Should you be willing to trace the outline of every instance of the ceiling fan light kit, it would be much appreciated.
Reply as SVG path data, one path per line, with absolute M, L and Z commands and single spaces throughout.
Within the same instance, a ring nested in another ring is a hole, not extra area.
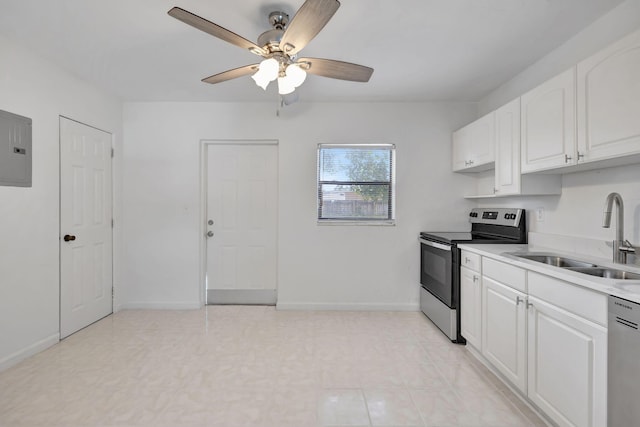
M 258 70 L 252 77 L 258 86 L 265 90 L 270 82 L 278 78 L 280 67 L 280 65 L 277 60 L 273 58 L 269 58 L 262 61 L 259 65 Z
M 297 54 L 321 31 L 340 6 L 339 0 L 306 0 L 291 21 L 286 13 L 278 11 L 269 14 L 269 23 L 274 27 L 259 36 L 256 44 L 214 23 L 178 7 L 169 10 L 169 15 L 183 22 L 229 43 L 236 45 L 264 58 L 261 63 L 244 66 L 213 75 L 202 80 L 207 83 L 214 84 L 251 74 L 257 85 L 265 90 L 271 81 L 278 80 L 278 91 L 280 95 L 290 94 L 305 81 L 307 73 L 336 79 L 359 82 L 368 82 L 373 72 L 372 68 L 346 62 L 319 58 L 297 58 Z

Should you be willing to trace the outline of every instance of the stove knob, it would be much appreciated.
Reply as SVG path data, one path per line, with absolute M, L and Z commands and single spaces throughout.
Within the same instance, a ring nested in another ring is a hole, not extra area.
M 506 219 L 510 219 L 510 214 L 506 213 L 505 215 L 504 213 L 504 218 Z

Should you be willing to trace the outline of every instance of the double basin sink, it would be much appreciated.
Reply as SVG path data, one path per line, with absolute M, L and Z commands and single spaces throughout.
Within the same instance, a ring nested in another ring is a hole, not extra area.
M 553 266 L 593 276 L 610 279 L 625 280 L 640 280 L 640 274 L 608 267 L 599 266 L 592 263 L 568 258 L 554 254 L 540 253 L 511 253 L 513 256 Z

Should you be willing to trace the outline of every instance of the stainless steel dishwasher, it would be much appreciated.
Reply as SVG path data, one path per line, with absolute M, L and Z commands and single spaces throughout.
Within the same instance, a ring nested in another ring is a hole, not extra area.
M 640 425 L 640 405 L 638 404 L 640 395 L 640 333 L 638 329 L 640 322 L 640 304 L 609 295 L 608 314 L 608 427 L 627 427 Z

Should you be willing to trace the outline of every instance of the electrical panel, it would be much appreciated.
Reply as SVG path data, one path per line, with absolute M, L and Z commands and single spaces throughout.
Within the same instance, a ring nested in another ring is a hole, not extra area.
M 28 187 L 32 187 L 32 119 L 4 111 L 0 110 L 0 185 L 9 186 Z

